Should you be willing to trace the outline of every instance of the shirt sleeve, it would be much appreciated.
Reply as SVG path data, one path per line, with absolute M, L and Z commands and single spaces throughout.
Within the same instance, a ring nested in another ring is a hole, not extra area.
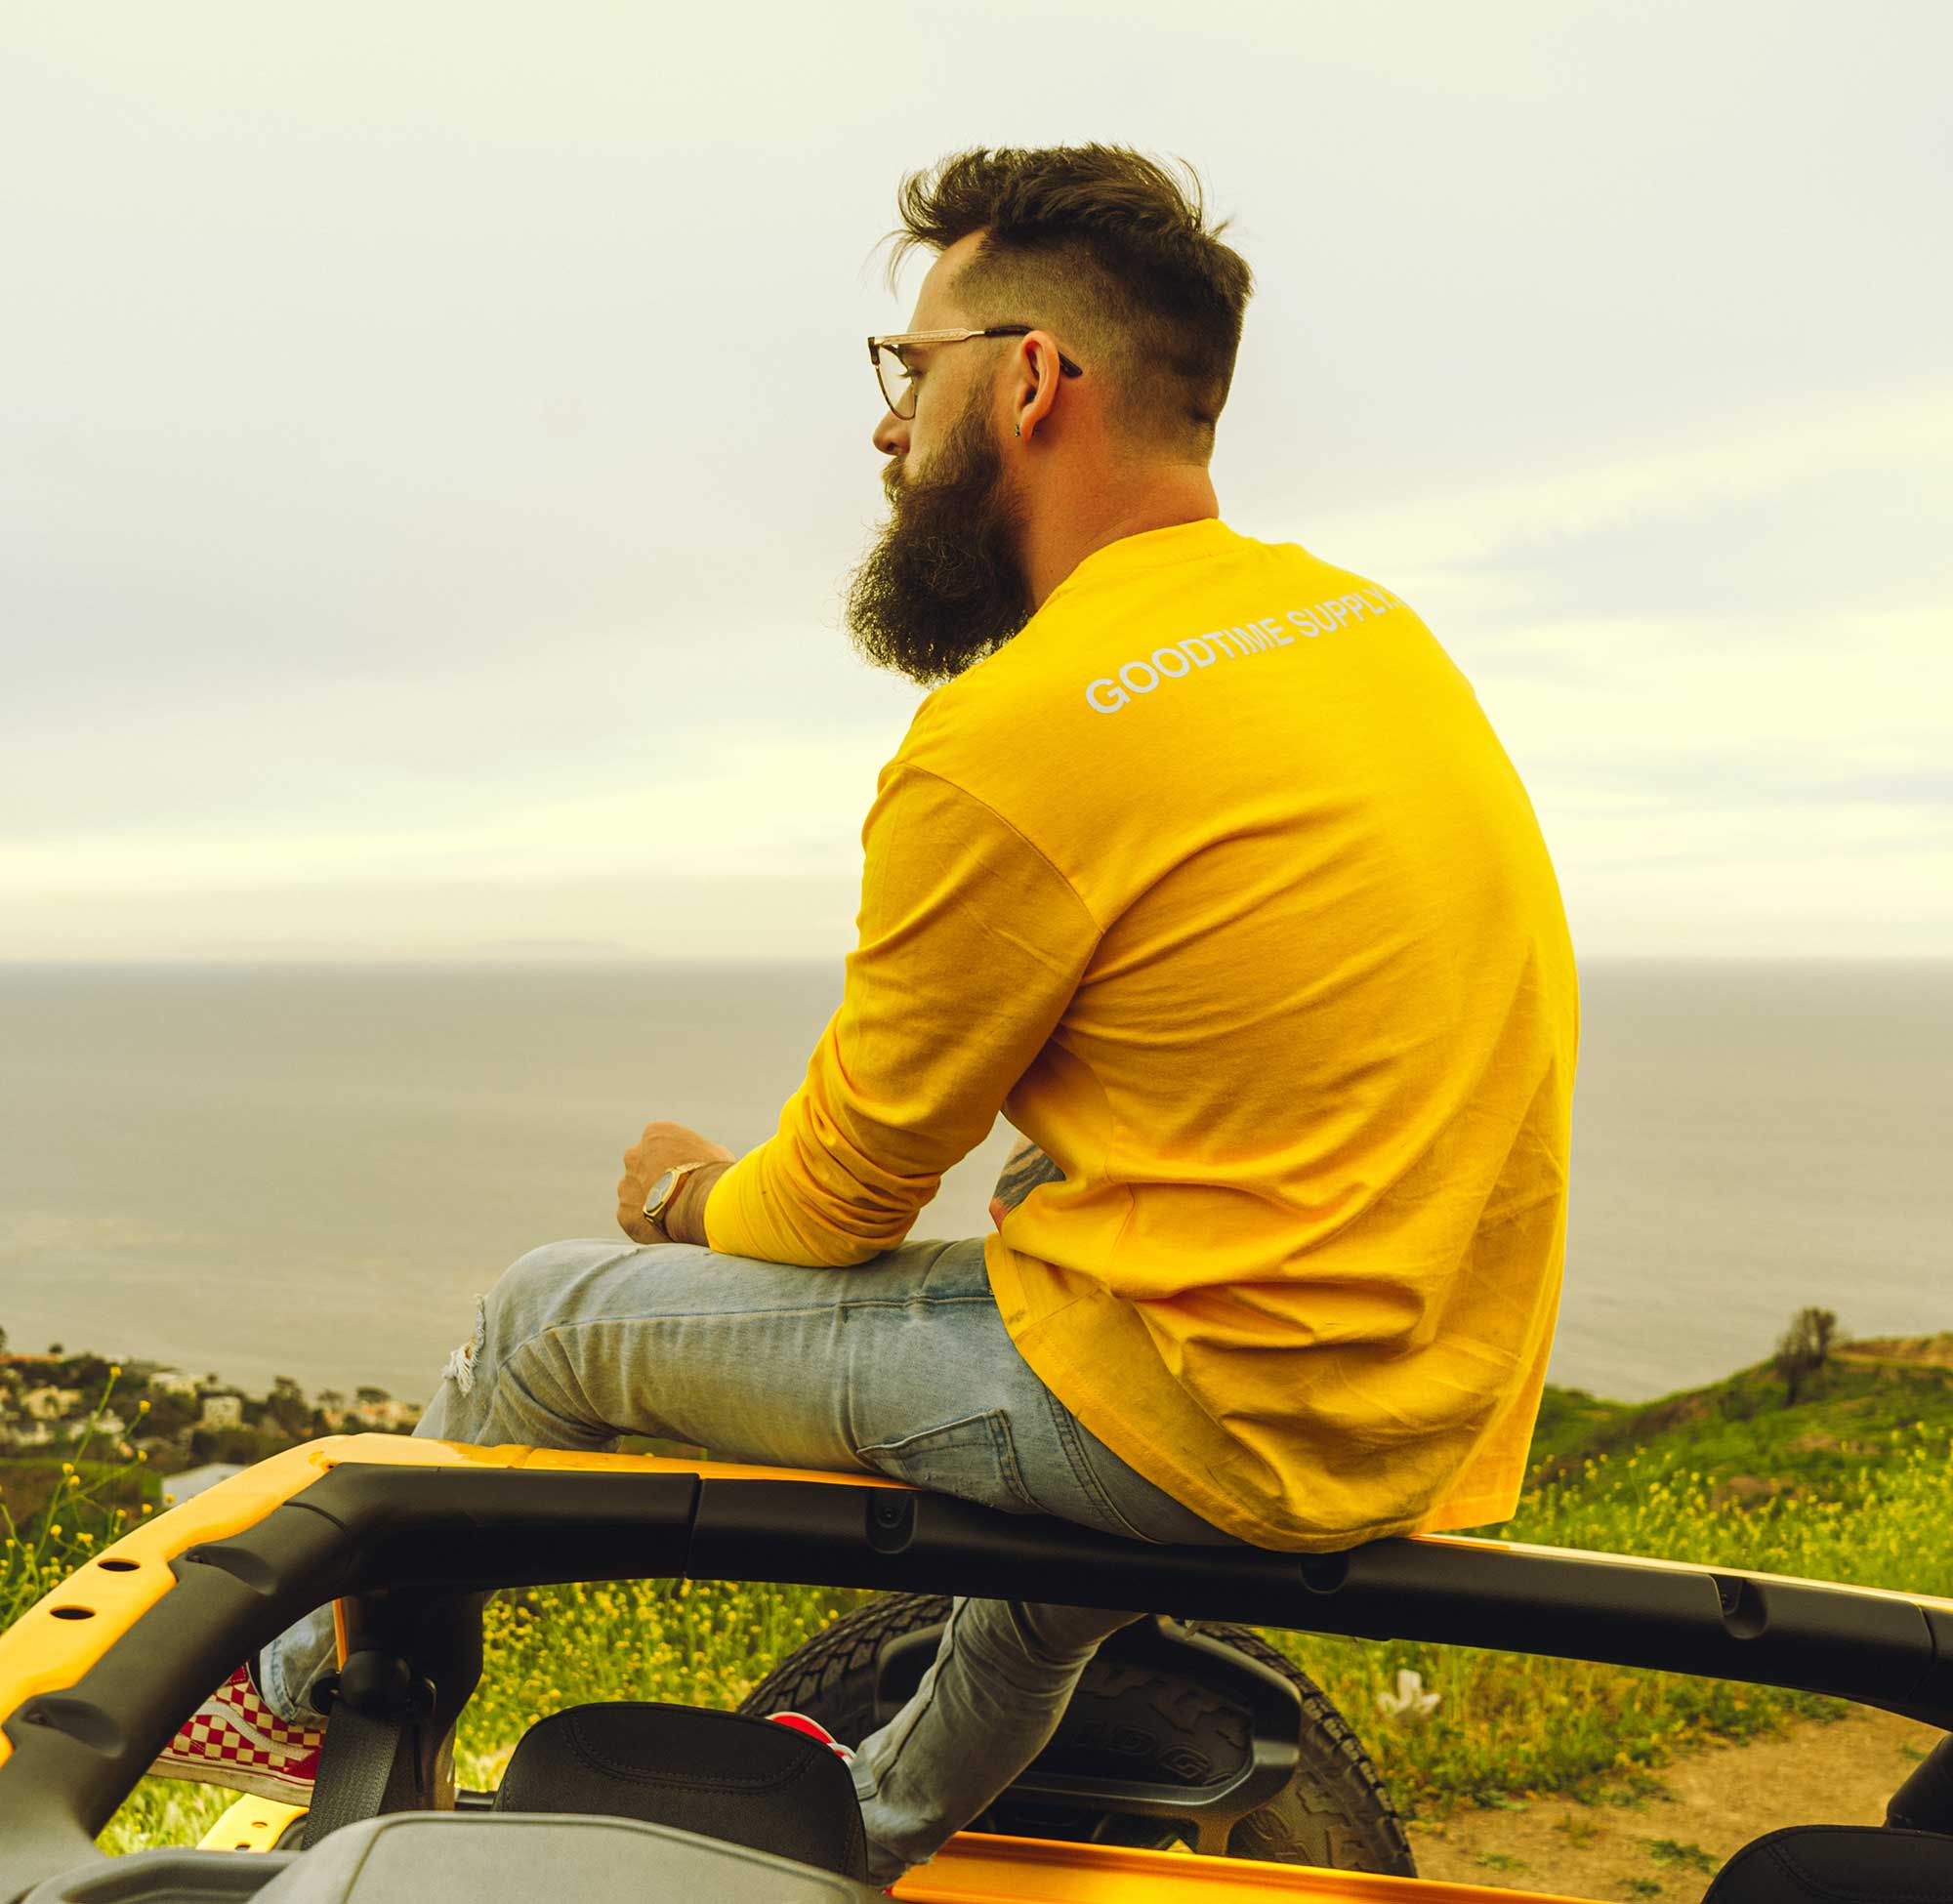
M 808 1266 L 852 1266 L 900 1243 L 949 1169 L 987 1136 L 1007 1097 L 1060 1020 L 1100 940 L 1100 929 L 1070 883 L 1022 833 L 983 802 L 935 773 L 896 759 L 884 767 L 862 836 L 864 867 L 857 948 L 847 957 L 844 995 L 771 1138 L 736 1162 L 714 1184 L 703 1215 L 708 1246 L 717 1252 Z

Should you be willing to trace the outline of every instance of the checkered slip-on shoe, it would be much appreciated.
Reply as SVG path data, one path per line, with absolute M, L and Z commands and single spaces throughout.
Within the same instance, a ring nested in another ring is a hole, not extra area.
M 852 1750 L 842 1744 L 818 1721 L 796 1712 L 780 1712 L 767 1716 L 769 1720 L 799 1731 L 827 1745 L 845 1763 L 852 1764 L 854 1756 Z
M 213 1784 L 283 1803 L 310 1806 L 324 1728 L 285 1723 L 264 1701 L 241 1665 L 225 1684 L 202 1704 L 149 1769 L 152 1775 Z

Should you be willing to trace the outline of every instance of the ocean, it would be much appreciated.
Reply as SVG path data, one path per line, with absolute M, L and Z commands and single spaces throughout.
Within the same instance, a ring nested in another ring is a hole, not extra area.
M 681 1121 L 741 1154 L 769 1136 L 842 993 L 840 960 L 831 964 L 502 967 L 0 967 L 0 1322 L 17 1351 L 61 1345 L 217 1374 L 256 1391 L 283 1374 L 312 1390 L 371 1385 L 418 1401 L 472 1322 L 475 1296 L 530 1246 L 563 1236 L 610 1236 L 622 1151 L 653 1118 Z M 1953 964 L 1592 962 L 1586 963 L 1567 1262 L 1552 1379 L 1614 1398 L 1639 1399 L 1714 1379 L 1766 1355 L 1795 1309 L 1820 1304 L 1859 1336 L 1953 1327 Z M 947 1176 L 912 1237 L 975 1235 L 1014 1134 L 1004 1122 Z

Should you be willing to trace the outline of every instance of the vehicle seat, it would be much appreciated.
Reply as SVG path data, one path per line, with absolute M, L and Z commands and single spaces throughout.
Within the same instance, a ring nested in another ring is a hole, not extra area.
M 1702 1904 L 1953 1904 L 1953 1836 L 1881 1826 L 1811 1826 L 1778 1829 L 1752 1842 L 1731 1858 L 1706 1891 Z
M 859 1881 L 866 1881 L 866 1845 L 860 1811 L 847 1765 L 829 1747 L 802 1732 L 752 1717 L 661 1703 L 620 1702 L 580 1705 L 542 1718 L 519 1741 L 495 1797 L 495 1811 L 597 1813 L 664 1825 L 801 1861 Z

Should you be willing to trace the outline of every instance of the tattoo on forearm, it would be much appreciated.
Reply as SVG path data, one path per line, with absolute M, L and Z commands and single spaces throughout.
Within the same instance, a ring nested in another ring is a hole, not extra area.
M 1015 1209 L 1040 1183 L 1064 1181 L 1064 1173 L 1040 1148 L 1032 1147 L 1006 1167 L 998 1179 L 994 1194 L 1009 1209 Z

